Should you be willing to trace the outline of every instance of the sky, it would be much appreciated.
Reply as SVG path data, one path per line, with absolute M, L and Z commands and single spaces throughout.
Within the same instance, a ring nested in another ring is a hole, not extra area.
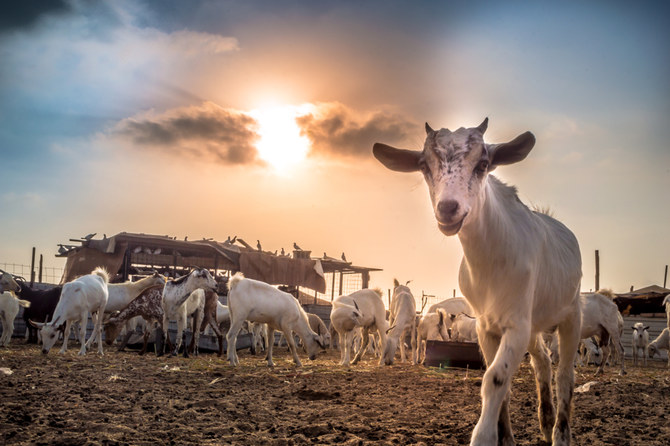
M 0 6 L 0 206 L 0 263 L 30 264 L 31 248 L 44 255 L 45 266 L 62 266 L 57 244 L 94 232 L 110 236 L 122 231 L 219 240 L 235 235 L 253 243 L 260 239 L 264 250 L 289 249 L 294 242 L 314 253 L 338 257 L 343 250 L 354 264 L 384 269 L 371 275 L 371 287 L 390 288 L 394 277 L 410 283 L 414 296 L 423 292 L 446 298 L 459 293 L 457 277 L 462 251 L 457 237 L 446 237 L 438 231 L 423 176 L 388 171 L 371 156 L 375 141 L 419 151 L 423 147 L 425 121 L 435 128 L 475 127 L 488 117 L 487 143 L 505 142 L 529 129 L 538 140 L 526 161 L 496 169 L 495 175 L 518 188 L 523 203 L 547 209 L 576 233 L 583 253 L 583 291 L 595 289 L 595 249 L 600 252 L 600 285 L 621 292 L 663 282 L 665 265 L 670 264 L 670 50 L 670 6 L 667 2 L 383 1 L 186 1 L 52 1 L 7 3 Z

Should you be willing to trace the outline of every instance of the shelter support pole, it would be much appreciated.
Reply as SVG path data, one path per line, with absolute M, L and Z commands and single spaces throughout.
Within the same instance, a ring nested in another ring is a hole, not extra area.
M 331 291 L 331 302 L 332 302 L 334 298 L 335 286 L 335 279 L 336 271 L 334 271 L 332 272 Z
M 343 273 L 344 272 L 340 271 L 339 289 L 339 295 L 342 295 L 343 293 Z
M 594 292 L 600 289 L 599 282 L 600 267 L 599 260 L 599 250 L 595 250 L 595 288 Z
M 30 277 L 31 286 L 34 286 L 35 276 L 35 259 L 36 249 L 34 246 L 32 249 L 31 272 Z
M 38 273 L 38 282 L 41 283 L 43 282 L 42 278 L 43 266 L 43 256 L 44 255 L 40 254 L 39 266 Z

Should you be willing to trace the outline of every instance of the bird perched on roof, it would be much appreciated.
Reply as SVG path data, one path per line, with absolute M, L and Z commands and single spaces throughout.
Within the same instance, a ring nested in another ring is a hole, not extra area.
M 281 256 L 285 256 L 285 251 L 283 247 L 281 249 Z
M 133 249 L 133 253 L 136 254 L 141 252 L 143 248 L 141 246 L 137 246 L 137 247 Z
M 260 242 L 261 241 L 257 240 L 257 247 L 258 251 L 262 251 L 262 247 Z
M 160 254 L 162 250 L 161 248 L 158 248 L 154 250 L 153 253 L 155 255 L 156 255 Z
M 302 247 L 301 249 L 297 244 L 297 243 L 294 242 L 293 245 L 294 249 L 298 251 L 302 251 Z
M 344 262 L 348 262 L 347 260 L 344 252 L 342 252 L 341 258 Z
M 83 238 L 88 241 L 89 240 L 90 240 L 98 233 L 91 233 L 89 234 L 84 237 Z
M 273 255 L 277 256 L 278 252 L 276 249 L 273 254 Z
M 184 241 L 188 241 L 188 236 L 185 236 L 184 239 Z
M 65 245 L 59 244 L 58 254 L 65 254 L 69 250 L 63 246 Z

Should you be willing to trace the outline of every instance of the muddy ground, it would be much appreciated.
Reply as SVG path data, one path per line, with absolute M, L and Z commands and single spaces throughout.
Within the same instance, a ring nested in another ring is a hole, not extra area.
M 103 358 L 95 354 L 77 357 L 77 347 L 60 356 L 55 350 L 44 356 L 37 347 L 15 340 L 9 348 L 0 350 L 0 444 L 105 444 L 200 444 L 284 445 L 301 444 L 441 444 L 452 445 L 467 444 L 480 410 L 481 371 L 428 368 L 403 364 L 380 368 L 369 356 L 363 363 L 346 369 L 337 365 L 338 354 L 331 351 L 311 362 L 305 358 L 303 368 L 295 368 L 284 348 L 275 352 L 276 367 L 268 370 L 262 357 L 240 351 L 241 366 L 235 369 L 213 354 L 203 354 L 197 358 L 140 356 L 134 351 L 120 352 L 108 348 Z M 663 363 L 653 362 L 647 369 L 631 367 L 623 378 L 608 368 L 605 377 L 593 378 L 593 367 L 577 369 L 577 386 L 596 380 L 589 391 L 575 394 L 572 422 L 575 445 L 670 445 L 670 373 Z M 527 361 L 515 376 L 511 406 L 513 426 L 518 444 L 541 444 L 537 420 L 534 381 Z

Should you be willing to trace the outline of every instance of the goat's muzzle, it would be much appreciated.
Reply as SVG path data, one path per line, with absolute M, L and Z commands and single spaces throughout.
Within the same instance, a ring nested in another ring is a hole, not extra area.
M 42 352 L 44 355 L 48 354 L 49 350 L 43 349 L 42 348 Z

